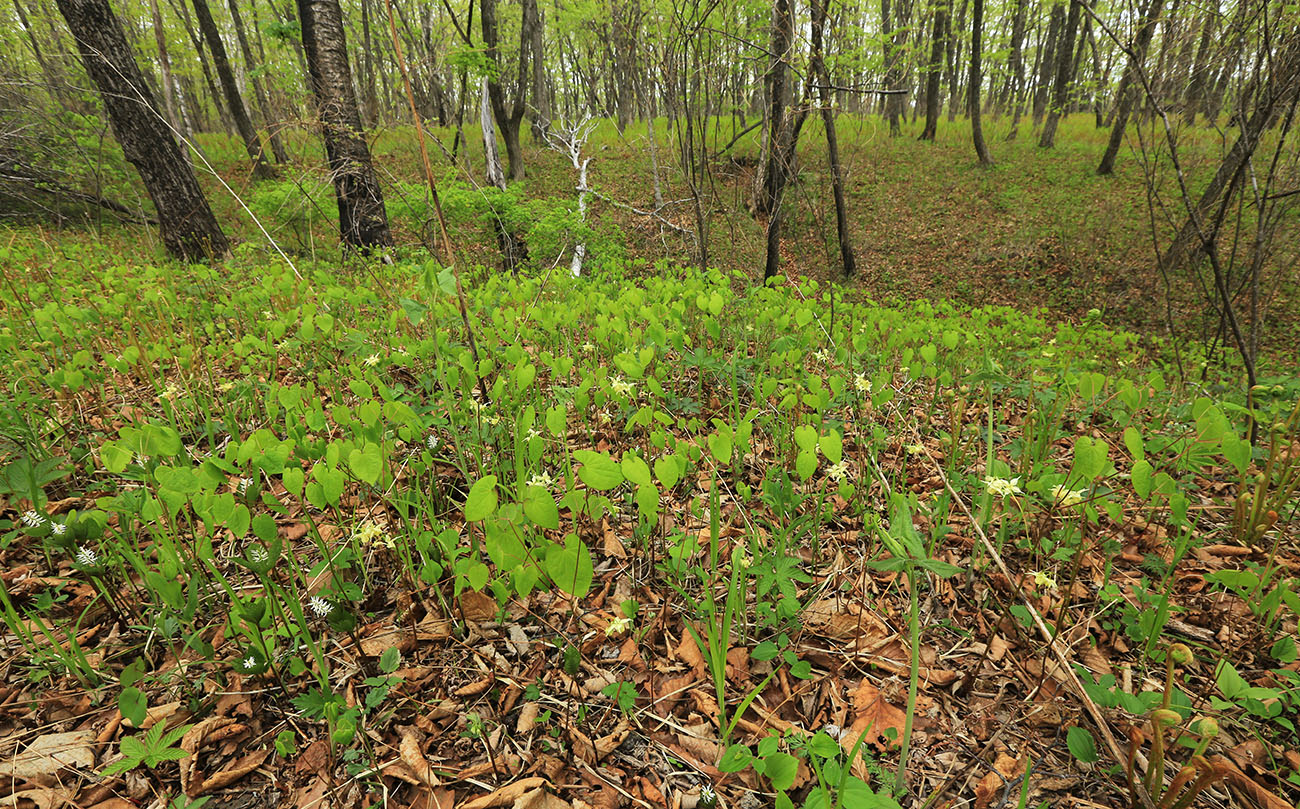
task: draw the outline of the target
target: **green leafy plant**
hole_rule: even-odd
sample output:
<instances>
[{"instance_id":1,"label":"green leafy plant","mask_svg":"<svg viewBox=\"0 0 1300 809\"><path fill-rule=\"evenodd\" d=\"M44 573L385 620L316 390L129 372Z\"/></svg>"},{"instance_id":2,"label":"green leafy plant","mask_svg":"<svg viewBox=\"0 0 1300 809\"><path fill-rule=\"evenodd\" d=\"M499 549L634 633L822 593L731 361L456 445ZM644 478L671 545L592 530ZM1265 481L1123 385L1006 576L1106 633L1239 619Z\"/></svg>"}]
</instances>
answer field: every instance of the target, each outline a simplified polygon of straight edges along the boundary
<instances>
[{"instance_id":1,"label":"green leafy plant","mask_svg":"<svg viewBox=\"0 0 1300 809\"><path fill-rule=\"evenodd\" d=\"M154 769L163 762L179 760L189 756L187 751L174 747L192 726L184 724L167 731L166 722L158 722L142 734L123 736L119 746L119 752L123 758L108 765L100 774L105 777L116 775L133 770L143 765L150 769Z\"/></svg>"}]
</instances>

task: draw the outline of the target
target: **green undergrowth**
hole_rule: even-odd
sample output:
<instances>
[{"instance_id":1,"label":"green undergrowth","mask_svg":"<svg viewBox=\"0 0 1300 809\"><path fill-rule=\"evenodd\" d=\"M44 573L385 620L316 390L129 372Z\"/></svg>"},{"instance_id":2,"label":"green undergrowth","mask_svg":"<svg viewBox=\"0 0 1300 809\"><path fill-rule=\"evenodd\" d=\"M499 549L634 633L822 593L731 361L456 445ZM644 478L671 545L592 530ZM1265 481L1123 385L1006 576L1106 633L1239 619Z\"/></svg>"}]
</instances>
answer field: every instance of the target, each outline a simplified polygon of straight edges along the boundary
<instances>
[{"instance_id":1,"label":"green undergrowth","mask_svg":"<svg viewBox=\"0 0 1300 809\"><path fill-rule=\"evenodd\" d=\"M920 646L916 604L953 572L989 570L994 549L1046 610L1055 633L1086 624L1130 650L1138 669L1163 667L1167 623L1187 608L1179 567L1202 547L1222 542L1250 550L1204 580L1208 590L1245 604L1252 623L1240 648L1197 648L1202 663L1218 673L1213 711L1221 723L1270 740L1291 732L1300 696L1293 673L1297 581L1277 557L1293 552L1300 428L1295 381L1258 388L1252 405L1176 383L1176 374L1096 315L1070 325L1006 307L971 308L923 301L888 307L814 280L755 287L746 274L640 267L573 280L562 269L518 277L467 271L468 314L479 357L470 348L450 273L429 260L291 266L250 250L223 267L136 264L91 243L62 242L56 259L35 240L6 247L0 359L7 380L0 415L0 548L10 568L25 563L47 586L0 590L8 631L27 653L14 673L38 688L72 682L131 717L142 714L163 688L199 696L198 682L257 681L269 706L298 713L356 761L370 755L362 729L383 729L396 651L362 667L364 700L344 701L336 645L366 647L367 628L437 615L460 627L465 594L484 592L505 616L512 602L563 603L579 615L603 573L609 532L637 558L639 590L669 594L706 661L719 708L714 719L727 766L753 767L784 797L791 757L810 757L827 803L864 789L887 807L892 778L859 778L819 739L735 739L736 719L764 687L736 692L725 657L737 645L797 678L818 676L800 647L799 612L828 586L819 573L830 560L850 558L885 571L887 588L909 583L914 671ZM575 666L581 641L562 624L545 624L558 666ZM607 635L640 631L644 594L619 603ZM1152 705L1111 696L1115 682L1083 672L1111 706L1140 713ZM83 629L107 621L117 628L92 650L77 641ZM1033 636L1031 615L1013 599L1003 612ZM607 695L624 712L637 710L636 688ZM1252 412L1261 426L1255 446L1245 432Z\"/></svg>"}]
</instances>

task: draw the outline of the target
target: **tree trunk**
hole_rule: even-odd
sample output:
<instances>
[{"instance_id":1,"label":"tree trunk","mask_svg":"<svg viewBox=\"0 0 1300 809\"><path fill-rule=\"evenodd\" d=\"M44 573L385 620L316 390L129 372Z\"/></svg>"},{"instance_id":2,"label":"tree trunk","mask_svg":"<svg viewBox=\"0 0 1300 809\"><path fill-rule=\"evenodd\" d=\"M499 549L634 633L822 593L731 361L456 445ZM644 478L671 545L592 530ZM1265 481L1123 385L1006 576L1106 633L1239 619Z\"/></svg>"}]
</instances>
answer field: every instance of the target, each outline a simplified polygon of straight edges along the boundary
<instances>
[{"instance_id":1,"label":"tree trunk","mask_svg":"<svg viewBox=\"0 0 1300 809\"><path fill-rule=\"evenodd\" d=\"M820 85L818 94L821 114L826 136L829 166L831 172L833 196L835 202L837 235L844 275L850 277L856 274L856 261L849 232L843 175L839 154L835 117L831 102L832 94L830 76L824 60L824 32L827 22L827 5L830 0L812 0L811 7L811 60L810 68L817 77Z\"/></svg>"},{"instance_id":2,"label":"tree trunk","mask_svg":"<svg viewBox=\"0 0 1300 809\"><path fill-rule=\"evenodd\" d=\"M68 24L87 72L98 88L111 123L127 159L137 168L157 211L163 243L171 254L186 261L227 255L229 246L202 192L191 167L157 109L156 103L148 90L120 24L107 0L57 0L58 7Z\"/></svg>"},{"instance_id":3,"label":"tree trunk","mask_svg":"<svg viewBox=\"0 0 1300 809\"><path fill-rule=\"evenodd\" d=\"M552 112L545 79L544 42L544 22L537 4L533 2L524 7L526 12L530 10L534 17L531 24L532 80L531 96L533 100L530 110L530 124L533 138L536 143L544 143L551 124Z\"/></svg>"},{"instance_id":4,"label":"tree trunk","mask_svg":"<svg viewBox=\"0 0 1300 809\"><path fill-rule=\"evenodd\" d=\"M1066 17L1064 6L1058 2L1052 4L1049 20L1046 43L1040 50L1040 57L1033 99L1033 124L1036 128L1042 121L1046 110L1051 84L1052 72L1057 63L1058 44Z\"/></svg>"},{"instance_id":5,"label":"tree trunk","mask_svg":"<svg viewBox=\"0 0 1300 809\"><path fill-rule=\"evenodd\" d=\"M224 45L206 0L192 0L199 28L212 54L213 61L228 107L253 166L253 177L260 179L273 179L277 175L265 158L260 139L250 120L228 59Z\"/></svg>"},{"instance_id":6,"label":"tree trunk","mask_svg":"<svg viewBox=\"0 0 1300 809\"><path fill-rule=\"evenodd\" d=\"M1217 237L1218 224L1205 222L1226 190L1236 183L1255 151L1265 130L1272 125L1277 111L1294 102L1300 90L1300 29L1293 28L1282 36L1267 76L1256 75L1242 94L1242 105L1252 96L1256 99L1248 117L1245 109L1239 109L1236 117L1239 122L1240 133L1201 196L1164 257L1165 268L1172 270L1202 254L1205 247L1204 239ZM1226 204L1221 210L1227 212Z\"/></svg>"},{"instance_id":7,"label":"tree trunk","mask_svg":"<svg viewBox=\"0 0 1300 809\"><path fill-rule=\"evenodd\" d=\"M163 98L167 119L174 131L173 135L184 135L185 129L177 110L174 95L175 90L169 52L167 47L165 32L157 0L150 0L150 9L158 52ZM184 146L181 153L185 153Z\"/></svg>"},{"instance_id":8,"label":"tree trunk","mask_svg":"<svg viewBox=\"0 0 1300 809\"><path fill-rule=\"evenodd\" d=\"M945 21L947 16L945 0L937 0L933 5L933 24L930 57L927 67L926 94L925 100L926 122L918 139L934 141L936 137L940 103L939 104L940 83L943 66Z\"/></svg>"},{"instance_id":9,"label":"tree trunk","mask_svg":"<svg viewBox=\"0 0 1300 809\"><path fill-rule=\"evenodd\" d=\"M1201 110L1204 104L1206 85L1207 87L1206 74L1208 70L1208 54L1212 45L1217 19L1216 10L1208 10L1205 15L1200 38L1191 74L1184 99L1184 122L1188 125L1194 125L1197 112Z\"/></svg>"},{"instance_id":10,"label":"tree trunk","mask_svg":"<svg viewBox=\"0 0 1300 809\"><path fill-rule=\"evenodd\" d=\"M254 74L250 80L254 88L255 98L263 121L266 126L273 155L277 163L284 164L288 163L289 159L279 132L272 119L270 103L261 79ZM237 38L246 67L251 75L259 64L254 60L238 6L239 0L228 0L228 6L232 16Z\"/></svg>"},{"instance_id":11,"label":"tree trunk","mask_svg":"<svg viewBox=\"0 0 1300 809\"><path fill-rule=\"evenodd\" d=\"M991 166L993 162L983 136L981 115L982 55L982 44L984 5L984 0L973 0L972 17L970 63L968 89L968 108L971 121L974 148L982 166Z\"/></svg>"},{"instance_id":12,"label":"tree trunk","mask_svg":"<svg viewBox=\"0 0 1300 809\"><path fill-rule=\"evenodd\" d=\"M760 158L760 173L757 178L753 204L755 215L775 215L785 168L782 163L787 132L788 61L793 41L793 0L774 0L769 68L766 81L768 95L767 132Z\"/></svg>"},{"instance_id":13,"label":"tree trunk","mask_svg":"<svg viewBox=\"0 0 1300 809\"><path fill-rule=\"evenodd\" d=\"M501 191L505 191L507 187L506 177L501 164L490 97L489 80L485 77L481 82L480 124L484 142L485 164L485 176L488 184ZM526 247L522 239L515 234L509 225L494 210L493 215L493 224L502 256L504 269L508 272L516 273L527 257Z\"/></svg>"},{"instance_id":14,"label":"tree trunk","mask_svg":"<svg viewBox=\"0 0 1300 809\"><path fill-rule=\"evenodd\" d=\"M531 26L537 20L536 0L523 0L520 33L518 75L515 85L515 97L508 110L499 72L495 79L488 79L489 98L493 115L505 144L509 166L509 180L520 180L524 178L525 172L520 140L521 123L526 109L529 58L532 42ZM486 56L500 68L498 23L496 14L497 0L480 0L480 17Z\"/></svg>"},{"instance_id":15,"label":"tree trunk","mask_svg":"<svg viewBox=\"0 0 1300 809\"><path fill-rule=\"evenodd\" d=\"M317 102L329 166L333 176L338 208L341 239L345 246L367 252L372 248L390 245L392 241L382 195L364 136L348 58L342 14L338 0L297 0L302 32L302 39L313 92Z\"/></svg>"},{"instance_id":16,"label":"tree trunk","mask_svg":"<svg viewBox=\"0 0 1300 809\"><path fill-rule=\"evenodd\" d=\"M1082 0L1070 0L1070 6L1064 32L1058 45L1058 62L1056 78L1053 90L1053 97L1039 142L1039 148L1052 148L1060 118L1066 113L1075 64L1074 46L1082 8Z\"/></svg>"},{"instance_id":17,"label":"tree trunk","mask_svg":"<svg viewBox=\"0 0 1300 809\"><path fill-rule=\"evenodd\" d=\"M881 0L882 43L885 50L885 90L901 90L900 64L901 60L901 39L907 35L902 27L895 28L890 0ZM904 99L902 94L895 93L884 96L883 102L884 112L889 122L891 138L901 134L900 119Z\"/></svg>"},{"instance_id":18,"label":"tree trunk","mask_svg":"<svg viewBox=\"0 0 1300 809\"><path fill-rule=\"evenodd\" d=\"M173 9L182 21L185 30L196 52L203 75L205 84L224 130L228 134L232 131L233 126L227 110L222 101L222 96L212 75L207 54L207 49L201 35L194 30L188 7L183 0L170 0Z\"/></svg>"},{"instance_id":19,"label":"tree trunk","mask_svg":"<svg viewBox=\"0 0 1300 809\"><path fill-rule=\"evenodd\" d=\"M950 16L946 24L946 46L948 57L947 73L949 92L947 107L947 119L950 123L955 121L959 102L962 97L961 88L962 72L958 67L962 60L962 48L964 40L957 32L964 30L966 13L969 0L962 0L962 5L955 19Z\"/></svg>"},{"instance_id":20,"label":"tree trunk","mask_svg":"<svg viewBox=\"0 0 1300 809\"><path fill-rule=\"evenodd\" d=\"M1010 49L1009 76L1006 86L1006 90L998 105L999 115L1006 111L1008 104L1019 104L1018 98L1024 83L1024 57L1023 50L1028 0L1017 0L1012 26Z\"/></svg>"},{"instance_id":21,"label":"tree trunk","mask_svg":"<svg viewBox=\"0 0 1300 809\"><path fill-rule=\"evenodd\" d=\"M1122 75L1116 98L1116 111L1108 144L1097 170L1098 175L1108 175L1113 173L1115 161L1123 141L1134 100L1138 93L1138 74L1142 69L1162 5L1162 0L1148 0L1140 22L1133 47L1133 57L1128 62Z\"/></svg>"}]
</instances>

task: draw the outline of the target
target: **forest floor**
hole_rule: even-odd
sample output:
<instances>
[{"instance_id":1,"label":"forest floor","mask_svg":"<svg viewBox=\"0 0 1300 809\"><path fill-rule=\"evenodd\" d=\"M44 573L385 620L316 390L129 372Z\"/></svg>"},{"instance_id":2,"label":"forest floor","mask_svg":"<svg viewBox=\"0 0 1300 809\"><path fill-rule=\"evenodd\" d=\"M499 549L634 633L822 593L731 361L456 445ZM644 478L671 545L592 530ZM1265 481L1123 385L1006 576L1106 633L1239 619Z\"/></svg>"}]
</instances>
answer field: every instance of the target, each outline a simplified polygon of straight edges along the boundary
<instances>
[{"instance_id":1,"label":"forest floor","mask_svg":"<svg viewBox=\"0 0 1300 809\"><path fill-rule=\"evenodd\" d=\"M0 664L0 770L6 802L25 807L468 807L744 807L1121 807L1167 789L1162 805L1280 809L1300 798L1300 533L1300 381L1291 362L1256 404L1265 436L1252 448L1232 373L1186 382L1126 326L1155 304L1149 288L1133 303L1143 240L1131 173L1104 182L1088 175L1094 141L1044 155L1022 139L993 171L978 170L952 132L931 146L863 127L851 137L874 148L849 153L866 291L825 285L836 256L813 168L804 170L788 265L820 279L761 288L728 274L687 271L685 242L629 215L619 221L624 254L582 280L563 272L465 273L480 359L468 347L450 276L409 248L390 266L332 259L328 231L267 217L292 250L293 267L253 243L219 269L162 262L133 228L88 235L26 226L5 230L0 364L12 371L0 412L0 560L7 657ZM593 186L640 208L649 198L642 147L605 136L593 150ZM762 262L757 229L746 216L719 212L714 231L721 268L751 278ZM466 263L496 261L469 192L448 192L458 250ZM572 187L560 158L536 161L527 196L545 202ZM380 168L412 183L410 141L379 138ZM725 184L740 205L745 159ZM411 239L420 220L394 217ZM651 267L669 245L681 259Z\"/></svg>"},{"instance_id":2,"label":"forest floor","mask_svg":"<svg viewBox=\"0 0 1300 809\"><path fill-rule=\"evenodd\" d=\"M1220 328L1203 297L1210 280L1188 274L1164 280L1157 269L1154 227L1162 245L1185 219L1167 156L1147 144L1156 193L1154 215L1148 205L1147 179L1137 140L1125 144L1112 177L1094 173L1110 130L1095 128L1091 114L1077 114L1063 122L1055 149L1043 150L1027 120L1009 142L1010 120L994 118L985 128L997 164L982 169L973 156L967 122L941 122L935 143L919 142L911 124L895 139L879 117L842 116L839 125L851 237L858 259L858 274L846 283L878 301L943 300L1044 309L1050 317L1079 319L1095 307L1110 325L1146 335L1177 335L1209 341ZM621 133L607 120L595 128L581 154L589 159L590 215L616 262L695 264L690 188L681 182L676 147L661 119L654 156L644 126ZM809 121L804 130L797 180L786 194L790 203L782 239L783 272L843 283L821 122ZM755 129L710 162L702 182L708 188L709 265L727 271L762 272L766 226L746 211L761 132ZM1283 358L1300 354L1300 208L1293 208L1280 224L1263 275L1260 316L1263 350ZM534 203L523 215L523 231L552 214L545 202L574 206L577 175L565 156L523 137L527 176L517 195ZM294 206L253 207L304 253L332 243L326 179L317 166L285 171L286 181L311 193L321 211L310 244L293 220ZM421 205L418 151L409 126L379 133L373 145L381 174L409 204ZM1233 133L1200 127L1179 132L1181 166L1195 195L1208 180ZM491 268L501 266L488 218L482 207L463 203L449 218L464 260ZM482 144L472 136L457 169L445 169L454 132L434 129L440 182L466 188L480 185ZM539 269L567 262L574 240L542 228L532 262ZM216 163L236 170L224 173L236 190L247 189L237 170L244 160L234 142L223 138ZM264 241L229 196L213 189L226 221L242 220L245 239ZM395 222L403 242L420 242L419 215ZM727 144L736 125L714 119L709 142ZM629 212L654 210L654 165L661 177L662 219ZM1242 238L1251 239L1249 205L1243 212ZM587 245L595 267L602 262L600 244Z\"/></svg>"}]
</instances>

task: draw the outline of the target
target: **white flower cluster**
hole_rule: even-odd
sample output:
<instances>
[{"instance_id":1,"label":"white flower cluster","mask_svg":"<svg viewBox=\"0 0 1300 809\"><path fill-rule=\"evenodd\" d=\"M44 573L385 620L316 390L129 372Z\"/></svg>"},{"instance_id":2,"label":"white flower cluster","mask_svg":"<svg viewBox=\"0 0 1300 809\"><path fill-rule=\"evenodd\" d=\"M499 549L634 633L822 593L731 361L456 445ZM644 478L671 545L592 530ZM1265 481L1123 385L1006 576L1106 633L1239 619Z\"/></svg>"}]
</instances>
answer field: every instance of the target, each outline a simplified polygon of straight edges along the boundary
<instances>
[{"instance_id":1,"label":"white flower cluster","mask_svg":"<svg viewBox=\"0 0 1300 809\"><path fill-rule=\"evenodd\" d=\"M1019 484L1019 477L1007 479L989 476L982 479L987 492L997 497L1005 497L1023 494Z\"/></svg>"},{"instance_id":2,"label":"white flower cluster","mask_svg":"<svg viewBox=\"0 0 1300 809\"><path fill-rule=\"evenodd\" d=\"M526 483L527 486L534 486L549 490L553 485L555 481L551 475L545 471L541 471L531 476Z\"/></svg>"},{"instance_id":3,"label":"white flower cluster","mask_svg":"<svg viewBox=\"0 0 1300 809\"><path fill-rule=\"evenodd\" d=\"M634 387L631 383L617 375L610 378L609 382L612 390L617 394L627 396L633 395Z\"/></svg>"},{"instance_id":4,"label":"white flower cluster","mask_svg":"<svg viewBox=\"0 0 1300 809\"><path fill-rule=\"evenodd\" d=\"M827 476L832 480L838 483L843 482L849 477L850 473L848 461L842 460L841 461L829 467L826 472Z\"/></svg>"},{"instance_id":5,"label":"white flower cluster","mask_svg":"<svg viewBox=\"0 0 1300 809\"><path fill-rule=\"evenodd\" d=\"M1086 498L1088 493L1087 489L1072 490L1062 485L1052 486L1051 493L1052 500L1065 508L1071 508L1082 504Z\"/></svg>"},{"instance_id":6,"label":"white flower cluster","mask_svg":"<svg viewBox=\"0 0 1300 809\"><path fill-rule=\"evenodd\" d=\"M379 524L372 520L364 520L354 532L353 537L364 547L376 542L391 550L395 547L395 539L384 530Z\"/></svg>"},{"instance_id":7,"label":"white flower cluster","mask_svg":"<svg viewBox=\"0 0 1300 809\"><path fill-rule=\"evenodd\" d=\"M314 596L309 599L308 604L309 609L318 616L323 618L327 617L333 612L334 606L326 599L320 596Z\"/></svg>"},{"instance_id":8,"label":"white flower cluster","mask_svg":"<svg viewBox=\"0 0 1300 809\"><path fill-rule=\"evenodd\" d=\"M24 525L29 528L39 527L45 523L47 519L44 515L34 510L28 510L22 514L20 518Z\"/></svg>"}]
</instances>

